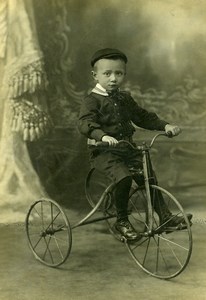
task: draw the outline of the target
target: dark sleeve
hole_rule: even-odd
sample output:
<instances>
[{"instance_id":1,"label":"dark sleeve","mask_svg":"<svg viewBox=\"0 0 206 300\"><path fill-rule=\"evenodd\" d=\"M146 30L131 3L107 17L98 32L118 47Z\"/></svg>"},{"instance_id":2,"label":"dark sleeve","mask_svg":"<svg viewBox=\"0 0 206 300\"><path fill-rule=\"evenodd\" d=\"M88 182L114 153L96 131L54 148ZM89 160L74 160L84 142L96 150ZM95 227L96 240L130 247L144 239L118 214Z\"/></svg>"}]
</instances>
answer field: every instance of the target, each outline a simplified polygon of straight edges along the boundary
<instances>
[{"instance_id":1,"label":"dark sleeve","mask_svg":"<svg viewBox=\"0 0 206 300\"><path fill-rule=\"evenodd\" d=\"M131 96L129 96L128 101L129 108L131 120L133 123L139 127L144 128L150 130L156 130L163 131L165 130L165 126L169 123L168 122L159 118L156 113L150 112L149 112L138 105L135 101Z\"/></svg>"},{"instance_id":2,"label":"dark sleeve","mask_svg":"<svg viewBox=\"0 0 206 300\"><path fill-rule=\"evenodd\" d=\"M80 111L78 124L78 128L80 132L81 133L87 137L90 138L100 141L105 134L105 133L101 128L100 124L98 124L98 114L99 104L97 99L96 98L89 95L83 100Z\"/></svg>"}]
</instances>

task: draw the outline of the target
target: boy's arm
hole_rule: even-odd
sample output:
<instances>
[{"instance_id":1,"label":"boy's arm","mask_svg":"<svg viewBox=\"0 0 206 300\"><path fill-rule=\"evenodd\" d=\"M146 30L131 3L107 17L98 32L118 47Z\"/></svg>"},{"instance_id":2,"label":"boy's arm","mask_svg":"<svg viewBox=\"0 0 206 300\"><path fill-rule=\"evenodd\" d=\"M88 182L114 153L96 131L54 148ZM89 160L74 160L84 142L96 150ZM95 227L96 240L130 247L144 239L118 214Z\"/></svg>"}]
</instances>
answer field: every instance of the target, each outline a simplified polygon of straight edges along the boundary
<instances>
[{"instance_id":1,"label":"boy's arm","mask_svg":"<svg viewBox=\"0 0 206 300\"><path fill-rule=\"evenodd\" d=\"M134 99L130 96L128 100L129 100L129 108L132 122L139 127L151 130L156 130L163 131L165 130L165 126L169 123L168 122L159 118L156 113L152 112L150 112L144 109L137 104Z\"/></svg>"},{"instance_id":2,"label":"boy's arm","mask_svg":"<svg viewBox=\"0 0 206 300\"><path fill-rule=\"evenodd\" d=\"M100 124L98 124L98 104L96 99L88 96L83 100L81 108L79 117L78 126L79 131L84 135L89 138L94 139L97 141L101 141L103 136L107 135L106 134L101 128Z\"/></svg>"},{"instance_id":3,"label":"boy's arm","mask_svg":"<svg viewBox=\"0 0 206 300\"><path fill-rule=\"evenodd\" d=\"M151 130L156 130L165 131L166 133L171 132L173 136L174 136L178 135L181 131L181 129L176 125L172 125L170 124L166 121L159 118L156 114L152 112L148 112L148 111L142 108L136 103L132 97L130 99L131 103L130 105L131 109L131 113L132 117L131 118L134 124L140 127Z\"/></svg>"}]
</instances>

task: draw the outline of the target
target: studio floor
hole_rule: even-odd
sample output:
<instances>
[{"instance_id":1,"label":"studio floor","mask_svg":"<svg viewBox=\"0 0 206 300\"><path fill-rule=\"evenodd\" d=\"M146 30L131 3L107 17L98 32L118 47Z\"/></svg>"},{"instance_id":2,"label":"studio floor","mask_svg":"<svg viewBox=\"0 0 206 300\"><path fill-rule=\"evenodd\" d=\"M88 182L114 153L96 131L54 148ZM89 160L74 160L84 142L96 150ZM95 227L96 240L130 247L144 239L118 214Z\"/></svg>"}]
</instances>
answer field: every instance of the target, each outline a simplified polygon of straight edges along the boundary
<instances>
[{"instance_id":1,"label":"studio floor","mask_svg":"<svg viewBox=\"0 0 206 300\"><path fill-rule=\"evenodd\" d=\"M1 269L0 300L67 300L103 300L107 299L114 300L145 299L150 300L175 299L206 300L206 237L205 233L206 225L206 217L204 217L203 209L199 208L194 214L194 223L192 227L194 245L192 255L189 263L185 270L176 278L169 280L162 280L154 278L146 274L135 264L123 243L119 242L113 238L104 222L96 223L78 228L74 229L72 234L73 238L73 243L70 255L66 262L60 268L51 268L44 265L36 260L28 246L24 224L20 222L15 224L1 224L0 237L0 263ZM67 211L67 216L81 219L82 215L78 215L74 212Z\"/></svg>"}]
</instances>

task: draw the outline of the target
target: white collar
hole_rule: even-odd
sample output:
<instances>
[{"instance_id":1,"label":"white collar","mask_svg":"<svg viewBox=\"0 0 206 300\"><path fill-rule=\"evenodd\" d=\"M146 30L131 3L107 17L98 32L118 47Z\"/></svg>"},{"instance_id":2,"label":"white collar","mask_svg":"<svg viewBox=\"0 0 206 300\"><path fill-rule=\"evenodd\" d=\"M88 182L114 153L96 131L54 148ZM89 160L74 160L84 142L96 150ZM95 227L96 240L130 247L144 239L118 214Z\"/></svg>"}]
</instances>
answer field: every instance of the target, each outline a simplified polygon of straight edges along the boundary
<instances>
[{"instance_id":1,"label":"white collar","mask_svg":"<svg viewBox=\"0 0 206 300\"><path fill-rule=\"evenodd\" d=\"M105 96L109 96L109 95L106 90L107 89L104 89L98 82L96 85L92 90L93 93L99 94Z\"/></svg>"}]
</instances>

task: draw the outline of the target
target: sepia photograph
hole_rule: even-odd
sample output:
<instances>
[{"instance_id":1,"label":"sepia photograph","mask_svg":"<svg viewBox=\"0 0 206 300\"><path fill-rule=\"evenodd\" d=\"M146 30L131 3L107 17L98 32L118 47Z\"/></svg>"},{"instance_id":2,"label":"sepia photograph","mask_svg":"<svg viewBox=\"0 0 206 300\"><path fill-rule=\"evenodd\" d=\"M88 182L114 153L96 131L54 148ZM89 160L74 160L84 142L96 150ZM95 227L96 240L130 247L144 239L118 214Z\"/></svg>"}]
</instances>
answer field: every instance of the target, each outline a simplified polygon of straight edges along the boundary
<instances>
[{"instance_id":1,"label":"sepia photograph","mask_svg":"<svg viewBox=\"0 0 206 300\"><path fill-rule=\"evenodd\" d=\"M1 269L0 300L137 300L165 300L206 299L206 206L206 46L206 1L199 0L0 0L0 234L0 263Z\"/></svg>"}]
</instances>

